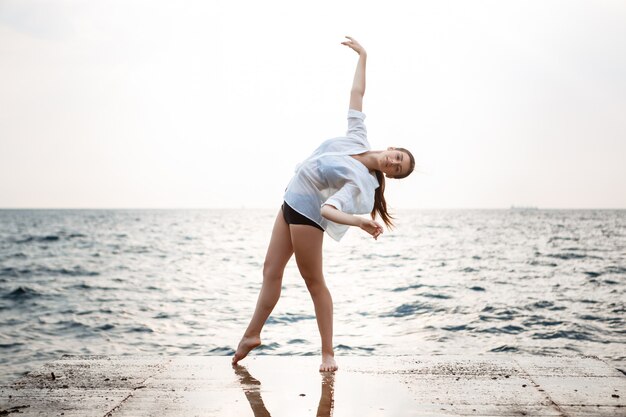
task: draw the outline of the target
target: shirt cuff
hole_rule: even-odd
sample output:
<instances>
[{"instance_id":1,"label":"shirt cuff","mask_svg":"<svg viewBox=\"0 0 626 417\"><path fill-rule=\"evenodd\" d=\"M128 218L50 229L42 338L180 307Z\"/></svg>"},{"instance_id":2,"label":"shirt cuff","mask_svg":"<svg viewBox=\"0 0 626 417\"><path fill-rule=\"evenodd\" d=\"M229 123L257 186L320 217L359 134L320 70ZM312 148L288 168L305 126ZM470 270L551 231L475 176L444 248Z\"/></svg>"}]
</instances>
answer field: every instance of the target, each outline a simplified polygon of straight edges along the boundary
<instances>
[{"instance_id":1,"label":"shirt cuff","mask_svg":"<svg viewBox=\"0 0 626 417\"><path fill-rule=\"evenodd\" d=\"M349 109L348 112L348 118L357 118L363 120L364 120L366 116L363 112L353 109Z\"/></svg>"},{"instance_id":2,"label":"shirt cuff","mask_svg":"<svg viewBox=\"0 0 626 417\"><path fill-rule=\"evenodd\" d=\"M322 208L325 205L331 205L333 206L340 211L344 211L342 209L342 205L340 201L331 197L322 204Z\"/></svg>"}]
</instances>

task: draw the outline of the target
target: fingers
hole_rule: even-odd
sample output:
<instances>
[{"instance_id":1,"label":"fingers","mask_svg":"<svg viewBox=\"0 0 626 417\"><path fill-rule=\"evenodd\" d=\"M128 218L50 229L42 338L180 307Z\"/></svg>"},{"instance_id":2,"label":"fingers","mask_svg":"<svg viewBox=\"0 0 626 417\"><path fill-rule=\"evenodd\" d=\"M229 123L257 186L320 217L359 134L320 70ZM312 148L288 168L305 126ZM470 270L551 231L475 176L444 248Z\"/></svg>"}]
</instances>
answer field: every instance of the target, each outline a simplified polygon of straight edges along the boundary
<instances>
[{"instance_id":1,"label":"fingers","mask_svg":"<svg viewBox=\"0 0 626 417\"><path fill-rule=\"evenodd\" d=\"M366 232L371 235L374 239L378 239L377 238L382 232L377 229L373 228L375 229L368 228L367 230L366 228Z\"/></svg>"},{"instance_id":2,"label":"fingers","mask_svg":"<svg viewBox=\"0 0 626 417\"><path fill-rule=\"evenodd\" d=\"M348 41L344 41L340 43L347 46L352 46L352 44L359 43L355 41L354 38L353 38L349 36L345 36L345 38L349 39Z\"/></svg>"},{"instance_id":3,"label":"fingers","mask_svg":"<svg viewBox=\"0 0 626 417\"><path fill-rule=\"evenodd\" d=\"M374 221L370 220L366 220L360 225L361 229L362 229L372 236L375 240L376 239L383 233L383 228L381 225Z\"/></svg>"},{"instance_id":4,"label":"fingers","mask_svg":"<svg viewBox=\"0 0 626 417\"><path fill-rule=\"evenodd\" d=\"M371 233L375 240L383 233L383 228L378 223L374 222L372 222L371 225L373 227L373 231Z\"/></svg>"},{"instance_id":5,"label":"fingers","mask_svg":"<svg viewBox=\"0 0 626 417\"><path fill-rule=\"evenodd\" d=\"M341 42L341 44L348 47L352 49L360 55L364 52L364 48L360 45L358 41L349 36L344 36L349 40Z\"/></svg>"}]
</instances>

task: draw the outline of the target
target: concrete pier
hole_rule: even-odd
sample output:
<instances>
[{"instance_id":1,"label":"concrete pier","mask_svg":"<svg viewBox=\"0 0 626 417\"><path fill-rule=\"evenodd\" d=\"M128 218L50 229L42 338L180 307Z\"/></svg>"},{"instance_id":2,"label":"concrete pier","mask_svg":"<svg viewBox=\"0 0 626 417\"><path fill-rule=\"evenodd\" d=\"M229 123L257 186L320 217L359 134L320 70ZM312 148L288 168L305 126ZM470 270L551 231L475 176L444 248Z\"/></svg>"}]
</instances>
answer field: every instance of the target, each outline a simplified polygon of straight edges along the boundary
<instances>
[{"instance_id":1,"label":"concrete pier","mask_svg":"<svg viewBox=\"0 0 626 417\"><path fill-rule=\"evenodd\" d=\"M318 358L297 356L250 356L233 369L229 357L169 356L78 357L68 356L48 364L9 385L0 387L0 416L178 416L291 416L332 416L336 417L387 416L626 416L626 375L595 357L543 357L496 354L475 356L402 356L336 357L340 368L334 375L318 373Z\"/></svg>"}]
</instances>

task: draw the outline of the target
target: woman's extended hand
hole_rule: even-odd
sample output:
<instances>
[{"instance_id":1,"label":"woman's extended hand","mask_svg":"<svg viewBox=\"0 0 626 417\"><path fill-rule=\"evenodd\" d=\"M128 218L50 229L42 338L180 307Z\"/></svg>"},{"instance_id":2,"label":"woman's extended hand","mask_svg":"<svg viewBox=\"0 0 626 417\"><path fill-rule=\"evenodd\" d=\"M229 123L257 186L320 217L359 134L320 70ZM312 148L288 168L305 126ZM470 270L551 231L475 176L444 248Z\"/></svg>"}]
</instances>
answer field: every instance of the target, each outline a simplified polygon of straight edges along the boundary
<instances>
[{"instance_id":1,"label":"woman's extended hand","mask_svg":"<svg viewBox=\"0 0 626 417\"><path fill-rule=\"evenodd\" d=\"M357 41L351 37L347 36L345 36L345 37L350 40L342 42L341 43L341 44L349 47L359 54L359 55L366 54L366 52L364 48L360 45L358 41Z\"/></svg>"},{"instance_id":2,"label":"woman's extended hand","mask_svg":"<svg viewBox=\"0 0 626 417\"><path fill-rule=\"evenodd\" d=\"M362 219L359 225L360 228L370 234L374 239L378 239L376 238L383 233L383 229L381 225L376 222L375 221L361 218Z\"/></svg>"}]
</instances>

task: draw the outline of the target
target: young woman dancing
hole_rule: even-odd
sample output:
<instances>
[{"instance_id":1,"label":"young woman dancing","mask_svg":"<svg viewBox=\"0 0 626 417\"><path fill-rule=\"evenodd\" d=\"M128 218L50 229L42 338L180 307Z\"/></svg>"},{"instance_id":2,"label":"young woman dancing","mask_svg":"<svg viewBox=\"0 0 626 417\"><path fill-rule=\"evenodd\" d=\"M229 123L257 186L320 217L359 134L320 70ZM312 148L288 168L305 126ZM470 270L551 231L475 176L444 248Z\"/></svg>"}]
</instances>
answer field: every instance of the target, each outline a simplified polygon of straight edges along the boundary
<instances>
[{"instance_id":1,"label":"young woman dancing","mask_svg":"<svg viewBox=\"0 0 626 417\"><path fill-rule=\"evenodd\" d=\"M413 171L415 164L414 157L407 149L391 147L382 151L372 151L368 142L362 109L362 103L365 90L366 51L354 38L348 37L342 44L354 50L359 56L350 97L350 106L348 112L348 130L346 136L330 139L322 143L312 155L299 165L284 194L284 202L275 221L263 268L263 282L254 313L232 360L234 366L253 349L261 344L260 333L280 296L284 268L293 254L300 272L313 300L318 327L321 337L322 362L319 371L336 371L338 367L334 359L333 342L333 305L331 295L325 283L322 265L322 246L324 231L338 242L350 226L357 226L376 239L383 233L383 227L373 220L377 213L388 228L392 225L392 218L387 211L384 196L385 178L405 178ZM371 214L372 220L360 217L354 214Z\"/></svg>"}]
</instances>

